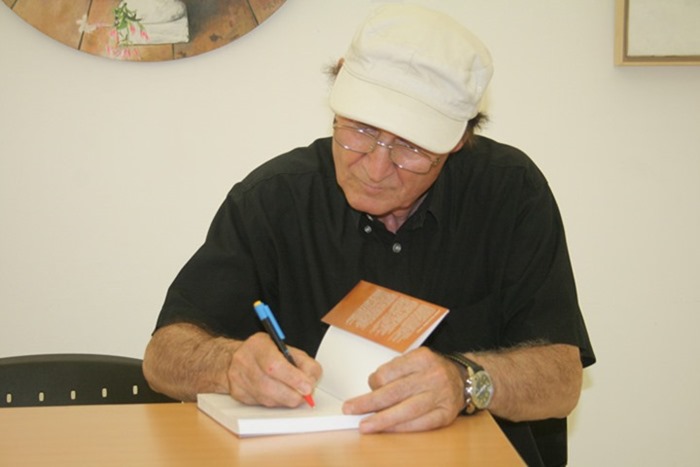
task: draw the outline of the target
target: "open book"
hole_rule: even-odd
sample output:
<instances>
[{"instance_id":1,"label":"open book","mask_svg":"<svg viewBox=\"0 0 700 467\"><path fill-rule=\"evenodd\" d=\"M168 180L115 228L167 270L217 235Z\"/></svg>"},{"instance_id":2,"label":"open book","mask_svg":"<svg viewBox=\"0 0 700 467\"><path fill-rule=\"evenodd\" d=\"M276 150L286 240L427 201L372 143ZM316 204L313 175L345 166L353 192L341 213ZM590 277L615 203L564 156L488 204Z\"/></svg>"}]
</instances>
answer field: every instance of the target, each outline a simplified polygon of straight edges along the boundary
<instances>
[{"instance_id":1,"label":"open book","mask_svg":"<svg viewBox=\"0 0 700 467\"><path fill-rule=\"evenodd\" d=\"M312 408L305 404L296 408L269 408L242 404L225 394L198 394L197 401L199 409L239 436L252 436L337 430L357 428L361 419L367 415L343 415L342 406L344 400L369 392L367 381L370 374L382 364L403 353L418 347L436 327L448 312L446 308L361 280L322 320L330 326L323 339L316 356L323 369L323 375L313 395L317 406Z\"/></svg>"}]
</instances>

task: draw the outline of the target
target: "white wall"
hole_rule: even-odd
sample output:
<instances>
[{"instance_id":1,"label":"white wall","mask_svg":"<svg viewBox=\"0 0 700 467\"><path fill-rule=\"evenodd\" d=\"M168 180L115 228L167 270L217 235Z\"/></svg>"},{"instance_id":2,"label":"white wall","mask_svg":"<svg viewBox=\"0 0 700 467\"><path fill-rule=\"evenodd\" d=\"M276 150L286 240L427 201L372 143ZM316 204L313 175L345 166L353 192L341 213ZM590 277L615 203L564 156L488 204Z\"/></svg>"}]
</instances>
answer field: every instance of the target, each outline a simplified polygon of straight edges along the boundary
<instances>
[{"instance_id":1,"label":"white wall","mask_svg":"<svg viewBox=\"0 0 700 467\"><path fill-rule=\"evenodd\" d=\"M161 63L121 63L77 52L35 31L5 7L0 7L0 274L0 355L52 352L112 353L140 357L170 281L204 236L211 217L231 185L259 163L284 150L328 133L330 114L325 104L328 87L320 68L342 54L356 25L376 0L289 0L269 21L230 45L197 57ZM571 421L570 465L686 465L698 463L700 452L693 427L700 408L697 395L699 342L700 268L700 67L617 68L612 65L614 1L423 0L460 18L490 46L497 67L487 108L493 121L484 133L523 148L536 160L551 182L563 211L582 304L599 362L587 371L581 403Z\"/></svg>"}]
</instances>

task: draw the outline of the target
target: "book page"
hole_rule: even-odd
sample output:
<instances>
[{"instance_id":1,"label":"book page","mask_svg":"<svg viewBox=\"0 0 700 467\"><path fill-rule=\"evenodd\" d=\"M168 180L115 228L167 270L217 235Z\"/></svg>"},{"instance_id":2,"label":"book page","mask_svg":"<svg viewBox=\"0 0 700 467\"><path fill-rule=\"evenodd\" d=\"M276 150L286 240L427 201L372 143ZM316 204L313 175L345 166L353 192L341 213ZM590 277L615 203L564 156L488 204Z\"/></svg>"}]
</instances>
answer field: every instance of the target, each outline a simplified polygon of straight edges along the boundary
<instances>
[{"instance_id":1,"label":"book page","mask_svg":"<svg viewBox=\"0 0 700 467\"><path fill-rule=\"evenodd\" d=\"M321 365L324 371L317 387L343 401L370 392L368 377L373 372L381 365L400 355L400 353L337 327L332 326L327 330L315 358Z\"/></svg>"},{"instance_id":2,"label":"book page","mask_svg":"<svg viewBox=\"0 0 700 467\"><path fill-rule=\"evenodd\" d=\"M335 326L401 353L419 346L447 313L446 308L361 280L322 320L328 324Z\"/></svg>"}]
</instances>

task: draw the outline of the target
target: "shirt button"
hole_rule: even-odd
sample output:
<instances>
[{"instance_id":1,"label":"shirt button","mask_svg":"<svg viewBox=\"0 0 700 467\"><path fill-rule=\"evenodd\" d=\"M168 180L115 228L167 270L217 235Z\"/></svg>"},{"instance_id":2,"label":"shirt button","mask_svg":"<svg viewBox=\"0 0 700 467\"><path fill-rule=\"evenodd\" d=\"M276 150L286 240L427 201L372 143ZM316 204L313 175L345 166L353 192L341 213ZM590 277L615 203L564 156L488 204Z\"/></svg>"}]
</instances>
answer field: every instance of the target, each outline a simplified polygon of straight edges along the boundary
<instances>
[{"instance_id":1,"label":"shirt button","mask_svg":"<svg viewBox=\"0 0 700 467\"><path fill-rule=\"evenodd\" d=\"M402 248L401 244L397 242L398 243L394 243L392 247L392 251L395 253L400 253L402 249Z\"/></svg>"},{"instance_id":2,"label":"shirt button","mask_svg":"<svg viewBox=\"0 0 700 467\"><path fill-rule=\"evenodd\" d=\"M368 225L367 224L364 228L364 232L368 234L370 234L372 231L372 227Z\"/></svg>"}]
</instances>

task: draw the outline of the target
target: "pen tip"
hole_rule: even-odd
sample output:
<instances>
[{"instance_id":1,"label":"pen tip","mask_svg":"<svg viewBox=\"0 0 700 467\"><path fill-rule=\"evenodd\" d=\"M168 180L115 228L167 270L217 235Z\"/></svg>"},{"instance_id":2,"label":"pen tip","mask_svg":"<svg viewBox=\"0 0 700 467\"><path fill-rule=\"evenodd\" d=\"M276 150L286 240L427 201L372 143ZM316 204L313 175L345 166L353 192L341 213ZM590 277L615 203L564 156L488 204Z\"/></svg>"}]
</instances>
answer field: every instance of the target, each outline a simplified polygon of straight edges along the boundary
<instances>
[{"instance_id":1,"label":"pen tip","mask_svg":"<svg viewBox=\"0 0 700 467\"><path fill-rule=\"evenodd\" d=\"M259 305L263 303L259 300L257 300L254 302L254 306L258 306Z\"/></svg>"},{"instance_id":2,"label":"pen tip","mask_svg":"<svg viewBox=\"0 0 700 467\"><path fill-rule=\"evenodd\" d=\"M312 396L310 395L307 395L303 396L307 403L311 408L315 407L315 402Z\"/></svg>"}]
</instances>

